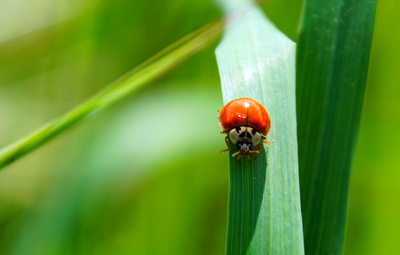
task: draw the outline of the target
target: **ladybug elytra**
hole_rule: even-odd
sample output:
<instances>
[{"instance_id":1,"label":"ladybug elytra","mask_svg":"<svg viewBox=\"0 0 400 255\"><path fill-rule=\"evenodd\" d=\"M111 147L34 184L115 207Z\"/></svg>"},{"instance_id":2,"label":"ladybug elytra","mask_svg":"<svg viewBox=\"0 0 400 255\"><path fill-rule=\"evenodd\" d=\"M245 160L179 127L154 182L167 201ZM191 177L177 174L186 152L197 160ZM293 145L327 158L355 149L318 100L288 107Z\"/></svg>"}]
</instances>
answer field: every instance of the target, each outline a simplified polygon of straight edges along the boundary
<instances>
[{"instance_id":1,"label":"ladybug elytra","mask_svg":"<svg viewBox=\"0 0 400 255\"><path fill-rule=\"evenodd\" d=\"M256 157L254 153L259 153L260 149L260 143L270 143L265 140L269 132L271 123L270 117L264 107L260 103L253 99L245 97L243 98L234 99L221 108L218 118L220 127L223 131L221 133L226 134L225 141L228 147L227 149L220 151L223 152L229 151L231 147L229 141L236 146L238 151L233 154L232 157L238 156L236 161L239 161L241 157L247 157L249 162L251 162L251 157Z\"/></svg>"}]
</instances>

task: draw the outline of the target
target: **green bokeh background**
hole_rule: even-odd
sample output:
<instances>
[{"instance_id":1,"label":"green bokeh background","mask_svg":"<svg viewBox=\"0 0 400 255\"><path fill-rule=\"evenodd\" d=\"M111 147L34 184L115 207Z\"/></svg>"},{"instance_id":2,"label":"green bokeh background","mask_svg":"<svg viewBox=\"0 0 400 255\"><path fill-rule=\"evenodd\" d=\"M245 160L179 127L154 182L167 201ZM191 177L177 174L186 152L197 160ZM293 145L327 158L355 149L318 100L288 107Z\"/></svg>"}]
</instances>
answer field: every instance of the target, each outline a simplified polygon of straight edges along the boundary
<instances>
[{"instance_id":1,"label":"green bokeh background","mask_svg":"<svg viewBox=\"0 0 400 255\"><path fill-rule=\"evenodd\" d=\"M214 53L215 43L166 75L86 122L64 133L48 144L4 169L0 173L0 254L224 254L225 242L228 178L228 156L217 152L225 146L217 122L217 110L223 105ZM168 45L220 15L215 2L200 0L139 1L123 0L110 1L100 0L2 0L0 6L0 147L7 144L39 127L43 123L68 111L120 76ZM400 234L400 184L400 132L400 74L398 70L400 31L400 3L395 0L381 0L378 4L371 58L370 72L358 141L354 159L349 205L349 217L345 254L400 254L397 238ZM271 0L264 5L264 9L276 25L295 41L302 2L297 0Z\"/></svg>"}]
</instances>

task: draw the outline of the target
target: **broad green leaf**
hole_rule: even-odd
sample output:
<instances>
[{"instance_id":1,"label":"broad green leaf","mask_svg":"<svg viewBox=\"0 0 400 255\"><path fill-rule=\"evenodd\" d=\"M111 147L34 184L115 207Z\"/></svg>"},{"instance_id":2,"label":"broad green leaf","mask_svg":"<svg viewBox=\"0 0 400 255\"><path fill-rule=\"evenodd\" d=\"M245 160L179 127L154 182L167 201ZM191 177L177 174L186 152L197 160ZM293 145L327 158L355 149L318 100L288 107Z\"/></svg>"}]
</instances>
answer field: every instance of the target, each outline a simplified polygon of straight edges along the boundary
<instances>
[{"instance_id":1,"label":"broad green leaf","mask_svg":"<svg viewBox=\"0 0 400 255\"><path fill-rule=\"evenodd\" d=\"M0 169L39 147L85 118L89 117L124 97L173 68L178 64L203 48L213 41L220 34L221 28L221 21L217 19L188 35L157 54L115 82L81 105L62 116L49 122L31 134L11 144L0 151Z\"/></svg>"},{"instance_id":2,"label":"broad green leaf","mask_svg":"<svg viewBox=\"0 0 400 255\"><path fill-rule=\"evenodd\" d=\"M304 228L305 250L307 254L342 254L345 231L348 190L352 156L358 129L366 81L376 2L375 0L325 0L321 1L307 0L304 7L297 53L297 106L301 195Z\"/></svg>"},{"instance_id":3,"label":"broad green leaf","mask_svg":"<svg viewBox=\"0 0 400 255\"><path fill-rule=\"evenodd\" d=\"M233 147L229 153L230 181L228 222L226 254L303 254L303 240L298 173L297 142L295 96L295 44L284 35L269 21L258 7L255 7L242 17L239 22L228 22L221 42L216 49L216 54L221 81L223 99L224 103L239 97L250 97L262 103L270 114L272 121L271 130L267 138L271 143L262 147L261 153L250 163L242 159L239 163L230 156L236 151ZM225 12L229 12L236 8L248 3L248 1L219 0Z\"/></svg>"}]
</instances>

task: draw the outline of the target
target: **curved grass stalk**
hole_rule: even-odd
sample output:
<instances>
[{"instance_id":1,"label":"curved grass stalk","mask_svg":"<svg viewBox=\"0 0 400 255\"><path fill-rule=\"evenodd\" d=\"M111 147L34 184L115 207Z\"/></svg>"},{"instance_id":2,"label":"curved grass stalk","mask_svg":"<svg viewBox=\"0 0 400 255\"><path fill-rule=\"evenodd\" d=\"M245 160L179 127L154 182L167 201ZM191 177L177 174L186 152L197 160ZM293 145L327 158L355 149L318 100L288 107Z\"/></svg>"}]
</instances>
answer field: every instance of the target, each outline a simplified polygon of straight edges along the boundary
<instances>
[{"instance_id":1,"label":"curved grass stalk","mask_svg":"<svg viewBox=\"0 0 400 255\"><path fill-rule=\"evenodd\" d=\"M183 61L208 45L219 36L222 28L222 21L217 19L183 38L160 52L143 63L82 104L64 115L49 122L31 134L7 146L0 151L0 169L13 162L41 146L64 131L105 108L138 89L142 86L159 77Z\"/></svg>"}]
</instances>

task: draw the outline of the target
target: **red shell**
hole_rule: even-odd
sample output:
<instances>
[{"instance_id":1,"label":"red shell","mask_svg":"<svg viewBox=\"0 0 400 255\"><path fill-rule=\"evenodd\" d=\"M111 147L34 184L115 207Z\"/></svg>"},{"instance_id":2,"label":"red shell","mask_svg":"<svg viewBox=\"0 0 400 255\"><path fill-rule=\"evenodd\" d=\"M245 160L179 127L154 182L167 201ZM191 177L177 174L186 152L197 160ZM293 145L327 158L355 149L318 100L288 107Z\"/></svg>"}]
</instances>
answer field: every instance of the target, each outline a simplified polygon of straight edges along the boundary
<instances>
[{"instance_id":1,"label":"red shell","mask_svg":"<svg viewBox=\"0 0 400 255\"><path fill-rule=\"evenodd\" d=\"M271 123L270 117L266 110L260 103L253 99L244 97L246 98L241 98L235 99L231 101L221 108L218 118L219 118L219 124L222 129L224 133L228 133L232 129L239 126L249 126L253 128L262 134L266 136L269 132Z\"/></svg>"}]
</instances>

